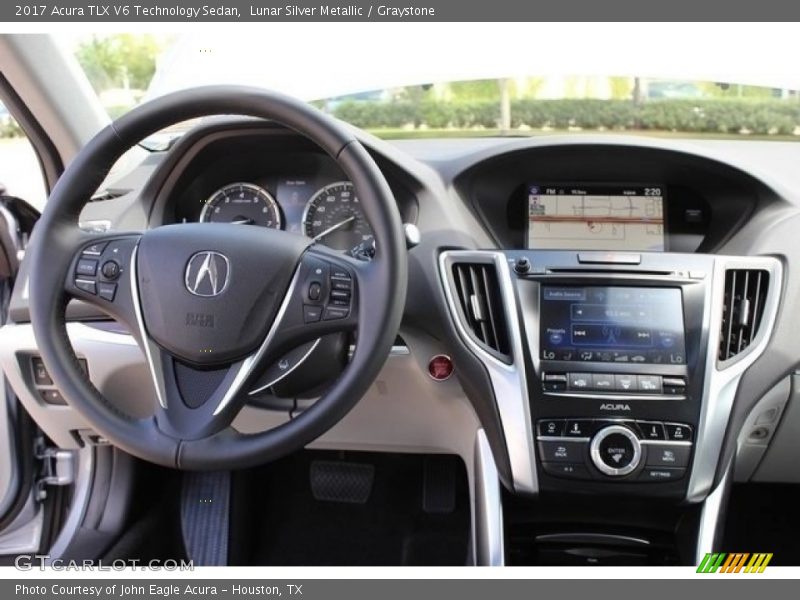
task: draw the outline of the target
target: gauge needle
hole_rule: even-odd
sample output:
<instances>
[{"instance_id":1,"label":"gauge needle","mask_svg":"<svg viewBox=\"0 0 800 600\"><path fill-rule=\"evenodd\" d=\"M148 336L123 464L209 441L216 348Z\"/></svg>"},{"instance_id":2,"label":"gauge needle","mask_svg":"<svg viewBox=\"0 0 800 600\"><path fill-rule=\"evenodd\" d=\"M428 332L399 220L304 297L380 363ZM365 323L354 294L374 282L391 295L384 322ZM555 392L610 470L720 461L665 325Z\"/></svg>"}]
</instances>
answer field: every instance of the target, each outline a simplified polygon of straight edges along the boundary
<instances>
[{"instance_id":1,"label":"gauge needle","mask_svg":"<svg viewBox=\"0 0 800 600\"><path fill-rule=\"evenodd\" d=\"M350 222L354 221L357 218L354 216L350 216L350 217L332 226L320 233L314 237L314 241L317 241L324 237L330 233L340 228Z\"/></svg>"},{"instance_id":2,"label":"gauge needle","mask_svg":"<svg viewBox=\"0 0 800 600\"><path fill-rule=\"evenodd\" d=\"M246 225L253 224L255 220L248 218L241 218L243 219L238 219L231 221L231 224L240 225Z\"/></svg>"}]
</instances>

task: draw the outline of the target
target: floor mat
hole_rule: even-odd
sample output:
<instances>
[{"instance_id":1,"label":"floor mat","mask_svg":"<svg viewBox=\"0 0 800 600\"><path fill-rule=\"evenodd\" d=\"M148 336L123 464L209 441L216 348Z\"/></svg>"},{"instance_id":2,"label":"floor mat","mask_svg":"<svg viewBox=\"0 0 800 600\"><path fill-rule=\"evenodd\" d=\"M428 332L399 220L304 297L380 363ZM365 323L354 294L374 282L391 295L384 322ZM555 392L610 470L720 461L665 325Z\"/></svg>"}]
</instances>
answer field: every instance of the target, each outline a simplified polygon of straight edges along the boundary
<instances>
[{"instance_id":1,"label":"floor mat","mask_svg":"<svg viewBox=\"0 0 800 600\"><path fill-rule=\"evenodd\" d=\"M729 503L721 551L732 552L762 552L774 554L770 564L774 566L800 566L800 544L797 539L797 534L800 530L800 513L797 509L800 504L800 485L776 484L744 484L733 486Z\"/></svg>"},{"instance_id":2,"label":"floor mat","mask_svg":"<svg viewBox=\"0 0 800 600\"><path fill-rule=\"evenodd\" d=\"M469 531L469 501L465 468L458 457L437 457L433 459L448 461L455 474L455 503L450 513L427 513L423 507L425 460L424 456L375 453L305 451L267 466L234 474L230 554L230 564L258 565L464 565L467 560ZM313 462L372 465L374 475L368 497L362 502L340 502L315 499L310 478Z\"/></svg>"}]
</instances>

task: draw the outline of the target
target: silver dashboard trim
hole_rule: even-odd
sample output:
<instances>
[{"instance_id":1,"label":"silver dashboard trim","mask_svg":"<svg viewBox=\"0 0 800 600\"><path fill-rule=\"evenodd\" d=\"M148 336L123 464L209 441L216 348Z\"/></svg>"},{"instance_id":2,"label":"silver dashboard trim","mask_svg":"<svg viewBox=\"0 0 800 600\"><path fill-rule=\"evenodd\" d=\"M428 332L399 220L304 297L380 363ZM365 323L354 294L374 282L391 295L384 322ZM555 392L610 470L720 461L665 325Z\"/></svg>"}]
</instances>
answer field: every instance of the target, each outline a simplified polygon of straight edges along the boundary
<instances>
[{"instance_id":1,"label":"silver dashboard trim","mask_svg":"<svg viewBox=\"0 0 800 600\"><path fill-rule=\"evenodd\" d=\"M685 500L695 504L705 499L712 490L727 427L740 380L745 371L762 355L772 334L779 307L783 284L782 265L778 259L770 257L748 257L718 256L714 259L714 266L710 285L706 292L704 326L708 334L704 382L700 415L695 440L696 447ZM768 271L770 279L760 328L752 344L742 353L733 359L719 364L717 358L723 309L724 288L726 271L733 269L763 269Z\"/></svg>"},{"instance_id":2,"label":"silver dashboard trim","mask_svg":"<svg viewBox=\"0 0 800 600\"><path fill-rule=\"evenodd\" d=\"M521 330L519 324L519 313L515 290L505 255L498 251L445 251L440 254L439 261L440 276L451 318L462 340L484 365L490 377L508 453L514 491L534 494L538 492L538 478L536 468L534 437L529 401ZM507 364L493 356L474 341L461 320L453 293L452 268L454 264L467 262L495 265L500 285L500 291L509 328L511 364Z\"/></svg>"},{"instance_id":3,"label":"silver dashboard trim","mask_svg":"<svg viewBox=\"0 0 800 600\"><path fill-rule=\"evenodd\" d=\"M732 465L729 465L720 483L714 491L708 495L703 503L698 530L698 534L695 552L695 564L700 564L707 553L713 553L716 547L719 535L719 526L725 504L727 499L731 477Z\"/></svg>"},{"instance_id":4,"label":"silver dashboard trim","mask_svg":"<svg viewBox=\"0 0 800 600\"><path fill-rule=\"evenodd\" d=\"M597 433L593 438L589 449L591 460L595 467L602 473L609 476L624 476L634 471L642 459L641 443L635 434L629 429L625 427L617 425L613 425L604 428ZM633 456L628 464L619 468L615 468L608 465L603 461L600 452L600 445L608 435L618 434L621 435L630 441L633 449Z\"/></svg>"},{"instance_id":5,"label":"silver dashboard trim","mask_svg":"<svg viewBox=\"0 0 800 600\"><path fill-rule=\"evenodd\" d=\"M474 564L481 566L505 566L503 518L499 478L495 462L484 429L479 429L476 434L474 454L474 496L473 525L473 554Z\"/></svg>"}]
</instances>

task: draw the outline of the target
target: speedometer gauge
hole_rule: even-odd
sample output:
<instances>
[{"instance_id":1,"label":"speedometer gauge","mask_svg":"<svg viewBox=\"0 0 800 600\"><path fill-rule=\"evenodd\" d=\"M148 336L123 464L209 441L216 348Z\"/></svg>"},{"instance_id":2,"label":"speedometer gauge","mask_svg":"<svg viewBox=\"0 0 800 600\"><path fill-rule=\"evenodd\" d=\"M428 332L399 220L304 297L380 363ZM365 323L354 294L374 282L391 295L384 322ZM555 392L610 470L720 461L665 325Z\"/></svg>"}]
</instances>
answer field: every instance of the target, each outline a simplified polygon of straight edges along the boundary
<instances>
[{"instance_id":1,"label":"speedometer gauge","mask_svg":"<svg viewBox=\"0 0 800 600\"><path fill-rule=\"evenodd\" d=\"M340 250L350 250L372 238L373 234L357 198L354 185L346 180L327 185L315 193L308 202L303 217L303 227L306 235L332 248Z\"/></svg>"},{"instance_id":2,"label":"speedometer gauge","mask_svg":"<svg viewBox=\"0 0 800 600\"><path fill-rule=\"evenodd\" d=\"M256 185L242 182L229 184L218 190L205 202L200 217L200 222L214 222L257 225L275 229L281 229L281 214L277 203L271 194L266 190Z\"/></svg>"}]
</instances>

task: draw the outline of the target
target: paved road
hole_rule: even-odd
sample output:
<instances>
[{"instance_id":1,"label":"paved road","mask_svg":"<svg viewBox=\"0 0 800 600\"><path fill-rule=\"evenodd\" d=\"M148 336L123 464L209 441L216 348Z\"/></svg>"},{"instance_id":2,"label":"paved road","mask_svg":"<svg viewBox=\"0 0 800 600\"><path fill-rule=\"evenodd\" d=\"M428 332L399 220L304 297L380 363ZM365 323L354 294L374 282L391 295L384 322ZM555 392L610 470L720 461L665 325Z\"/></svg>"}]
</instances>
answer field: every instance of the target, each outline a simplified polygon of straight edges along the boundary
<instances>
[{"instance_id":1,"label":"paved road","mask_svg":"<svg viewBox=\"0 0 800 600\"><path fill-rule=\"evenodd\" d=\"M14 139L0 139L0 181L7 189L9 194L23 198L39 209L43 207L46 197L43 181L37 158L26 138L16 138Z\"/></svg>"}]
</instances>

